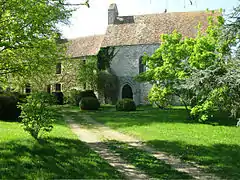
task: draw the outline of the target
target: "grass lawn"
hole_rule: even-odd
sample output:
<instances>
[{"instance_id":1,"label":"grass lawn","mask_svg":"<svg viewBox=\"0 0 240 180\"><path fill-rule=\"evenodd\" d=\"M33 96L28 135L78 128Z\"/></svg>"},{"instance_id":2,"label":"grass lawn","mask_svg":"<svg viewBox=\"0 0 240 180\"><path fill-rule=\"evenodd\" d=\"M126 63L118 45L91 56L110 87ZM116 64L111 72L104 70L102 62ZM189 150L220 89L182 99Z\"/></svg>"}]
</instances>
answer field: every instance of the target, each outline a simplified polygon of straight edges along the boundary
<instances>
[{"instance_id":1,"label":"grass lawn","mask_svg":"<svg viewBox=\"0 0 240 180\"><path fill-rule=\"evenodd\" d=\"M167 152L180 158L187 161L196 162L204 167L206 171L214 173L218 176L227 179L240 179L240 128L233 126L225 126L195 123L186 120L186 112L180 108L176 110L163 110L141 107L137 112L117 112L110 108L104 111L92 112L86 112L99 122L118 130L135 136L145 141L150 145L161 151Z\"/></svg>"},{"instance_id":2,"label":"grass lawn","mask_svg":"<svg viewBox=\"0 0 240 180\"><path fill-rule=\"evenodd\" d=\"M112 179L123 178L113 167L108 164L95 153L92 151L76 137L60 118L53 130L49 135L44 137L44 141L40 144L35 141L32 137L22 130L21 125L18 123L0 121L0 179L67 179L65 178L71 179L75 178L82 179Z\"/></svg>"}]
</instances>

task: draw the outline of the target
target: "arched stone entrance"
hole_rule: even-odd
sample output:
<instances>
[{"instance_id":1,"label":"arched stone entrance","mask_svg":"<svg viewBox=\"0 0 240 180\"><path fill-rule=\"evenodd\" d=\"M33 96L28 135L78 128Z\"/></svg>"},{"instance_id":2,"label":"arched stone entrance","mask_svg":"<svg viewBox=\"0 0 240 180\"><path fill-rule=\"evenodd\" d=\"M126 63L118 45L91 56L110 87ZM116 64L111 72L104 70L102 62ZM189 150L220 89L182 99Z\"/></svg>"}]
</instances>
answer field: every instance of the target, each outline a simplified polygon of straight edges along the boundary
<instances>
[{"instance_id":1,"label":"arched stone entrance","mask_svg":"<svg viewBox=\"0 0 240 180\"><path fill-rule=\"evenodd\" d=\"M127 84L123 86L122 91L122 99L126 98L133 99L133 92L131 87Z\"/></svg>"}]
</instances>

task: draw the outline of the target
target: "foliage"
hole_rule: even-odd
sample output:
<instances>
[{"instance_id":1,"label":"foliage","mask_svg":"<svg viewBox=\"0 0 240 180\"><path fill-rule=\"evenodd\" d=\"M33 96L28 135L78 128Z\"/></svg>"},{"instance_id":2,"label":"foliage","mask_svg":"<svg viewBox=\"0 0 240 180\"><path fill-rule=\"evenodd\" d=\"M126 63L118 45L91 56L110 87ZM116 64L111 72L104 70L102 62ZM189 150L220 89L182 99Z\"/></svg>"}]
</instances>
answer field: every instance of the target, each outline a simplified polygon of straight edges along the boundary
<instances>
[{"instance_id":1,"label":"foliage","mask_svg":"<svg viewBox=\"0 0 240 180\"><path fill-rule=\"evenodd\" d=\"M89 90L85 90L87 91L81 91L79 97L80 95L80 102L82 98L86 97L90 97L97 98L94 92L95 91Z\"/></svg>"},{"instance_id":2,"label":"foliage","mask_svg":"<svg viewBox=\"0 0 240 180\"><path fill-rule=\"evenodd\" d=\"M67 97L67 103L75 106L78 106L80 101L80 93L81 91L80 90L72 89L71 89L68 94Z\"/></svg>"},{"instance_id":3,"label":"foliage","mask_svg":"<svg viewBox=\"0 0 240 180\"><path fill-rule=\"evenodd\" d=\"M100 96L104 97L104 101L107 105L110 101L113 104L115 104L117 100L117 93L119 86L119 84L117 76L112 74L112 73L105 71L100 71L98 75L98 79L97 83L98 87L98 92Z\"/></svg>"},{"instance_id":4,"label":"foliage","mask_svg":"<svg viewBox=\"0 0 240 180\"><path fill-rule=\"evenodd\" d=\"M33 138L38 139L39 139L40 133L46 132L50 132L51 131L53 127L52 125L55 119L55 114L52 108L51 109L51 105L55 103L55 98L51 95L47 93L43 92L39 92L37 93L33 93L27 97L27 102L19 105L22 111L20 117L22 118L22 122L24 126L24 130L28 132Z\"/></svg>"},{"instance_id":5,"label":"foliage","mask_svg":"<svg viewBox=\"0 0 240 180\"><path fill-rule=\"evenodd\" d=\"M5 120L14 120L16 121L20 113L19 109L17 107L17 100L14 96L2 95L0 97L0 119Z\"/></svg>"},{"instance_id":6,"label":"foliage","mask_svg":"<svg viewBox=\"0 0 240 180\"><path fill-rule=\"evenodd\" d=\"M0 95L0 119L2 120L13 121L17 121L19 116L21 112L19 108L17 107L17 103L24 103L26 100L26 94L22 94L15 92L1 92Z\"/></svg>"},{"instance_id":7,"label":"foliage","mask_svg":"<svg viewBox=\"0 0 240 180\"><path fill-rule=\"evenodd\" d=\"M195 38L184 37L176 31L171 34L165 34L161 36L162 44L151 57L146 55L143 59L148 68L146 72L139 75L137 79L141 81L147 81L152 83L153 87L149 95L154 101L160 102L160 106L169 105L169 95L178 96L188 112L194 117L204 121L208 119L214 111L229 111L232 115L236 115L240 100L238 88L239 80L237 81L239 69L238 62L231 59L230 45L234 42L234 39L223 39L223 26L224 20L222 16L217 16L213 13L209 18L209 24L204 34L201 26L198 27L198 32ZM191 109L188 108L189 105Z\"/></svg>"},{"instance_id":8,"label":"foliage","mask_svg":"<svg viewBox=\"0 0 240 180\"><path fill-rule=\"evenodd\" d=\"M71 89L68 95L68 100L67 100L69 104L76 106L79 106L79 104L82 98L86 97L90 97L97 98L95 94L92 90L81 91L81 90L72 89L72 91Z\"/></svg>"},{"instance_id":9,"label":"foliage","mask_svg":"<svg viewBox=\"0 0 240 180\"><path fill-rule=\"evenodd\" d=\"M163 109L167 107L171 104L172 100L172 95L171 91L166 88L160 88L155 84L154 84L150 91L148 97L148 101L149 99L150 103L157 105L160 109Z\"/></svg>"},{"instance_id":10,"label":"foliage","mask_svg":"<svg viewBox=\"0 0 240 180\"><path fill-rule=\"evenodd\" d=\"M52 92L52 93L56 99L55 103L56 101L56 104L61 105L63 105L64 101L63 103L64 99L64 96L62 92Z\"/></svg>"},{"instance_id":11,"label":"foliage","mask_svg":"<svg viewBox=\"0 0 240 180\"><path fill-rule=\"evenodd\" d=\"M236 44L232 44L238 47L234 50L238 50L237 51L239 50L239 46L240 30L240 6L239 1L237 6L233 8L233 11L229 14L227 15L226 22L224 26L224 38L231 40L232 39L236 39L238 40L233 42ZM237 54L238 56L239 59L239 54ZM235 49L231 49L233 50Z\"/></svg>"},{"instance_id":12,"label":"foliage","mask_svg":"<svg viewBox=\"0 0 240 180\"><path fill-rule=\"evenodd\" d=\"M118 88L118 78L111 72L110 65L113 58L114 58L118 51L116 53L114 47L108 48L101 48L97 56L88 57L85 61L81 61L78 70L78 83L82 88L87 89L93 90L98 92L100 96L104 98L105 104L109 101L113 102L112 103L116 102L116 92Z\"/></svg>"},{"instance_id":13,"label":"foliage","mask_svg":"<svg viewBox=\"0 0 240 180\"><path fill-rule=\"evenodd\" d=\"M97 57L98 63L97 65L99 70L105 70L110 67L111 62L114 57L115 57L118 52L119 51L115 52L115 47L101 47L99 52L98 53Z\"/></svg>"},{"instance_id":14,"label":"foliage","mask_svg":"<svg viewBox=\"0 0 240 180\"><path fill-rule=\"evenodd\" d=\"M117 102L116 106L116 110L119 111L136 111L136 106L135 102L131 99L124 98L126 99L122 99Z\"/></svg>"},{"instance_id":15,"label":"foliage","mask_svg":"<svg viewBox=\"0 0 240 180\"><path fill-rule=\"evenodd\" d=\"M71 10L60 4L56 1L48 0L17 0L19 1L11 0L4 0L0 2L0 24L1 28L0 33L0 37L1 41L0 46L0 67L1 81L7 83L11 77L22 76L28 77L35 73L38 74L48 71L48 67L51 67L56 60L62 57L60 49L56 43L56 39L60 37L57 28L57 24L61 22L67 22L67 20L71 14Z\"/></svg>"},{"instance_id":16,"label":"foliage","mask_svg":"<svg viewBox=\"0 0 240 180\"><path fill-rule=\"evenodd\" d=\"M98 73L99 71L97 67L97 60L95 56L91 56L93 57L88 57L86 61L80 61L77 78L78 80L78 84L82 86L84 89L97 90L97 83Z\"/></svg>"},{"instance_id":17,"label":"foliage","mask_svg":"<svg viewBox=\"0 0 240 180\"><path fill-rule=\"evenodd\" d=\"M31 83L32 87L43 90L46 85L44 82L48 81L54 71L55 66L59 59L64 59L65 55L65 47L60 41L59 25L67 24L72 13L76 8L77 6L84 5L89 7L88 1L84 3L74 4L67 3L67 0L0 0L0 40L1 38L0 47L0 86L5 88L10 86L17 90L21 89L26 83Z\"/></svg>"},{"instance_id":18,"label":"foliage","mask_svg":"<svg viewBox=\"0 0 240 180\"><path fill-rule=\"evenodd\" d=\"M80 102L79 105L80 109L83 110L98 110L100 108L100 104L97 98L93 97L83 97Z\"/></svg>"}]
</instances>

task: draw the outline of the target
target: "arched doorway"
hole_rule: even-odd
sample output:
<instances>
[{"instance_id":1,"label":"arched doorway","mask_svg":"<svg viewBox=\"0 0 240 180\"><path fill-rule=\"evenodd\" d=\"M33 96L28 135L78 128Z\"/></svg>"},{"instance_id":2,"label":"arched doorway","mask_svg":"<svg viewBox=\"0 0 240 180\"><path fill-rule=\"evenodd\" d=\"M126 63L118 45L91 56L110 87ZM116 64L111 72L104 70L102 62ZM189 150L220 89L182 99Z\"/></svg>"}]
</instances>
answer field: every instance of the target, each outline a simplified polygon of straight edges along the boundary
<instances>
[{"instance_id":1,"label":"arched doorway","mask_svg":"<svg viewBox=\"0 0 240 180\"><path fill-rule=\"evenodd\" d=\"M122 99L127 98L133 99L133 95L132 88L127 84L123 86L122 91Z\"/></svg>"}]
</instances>

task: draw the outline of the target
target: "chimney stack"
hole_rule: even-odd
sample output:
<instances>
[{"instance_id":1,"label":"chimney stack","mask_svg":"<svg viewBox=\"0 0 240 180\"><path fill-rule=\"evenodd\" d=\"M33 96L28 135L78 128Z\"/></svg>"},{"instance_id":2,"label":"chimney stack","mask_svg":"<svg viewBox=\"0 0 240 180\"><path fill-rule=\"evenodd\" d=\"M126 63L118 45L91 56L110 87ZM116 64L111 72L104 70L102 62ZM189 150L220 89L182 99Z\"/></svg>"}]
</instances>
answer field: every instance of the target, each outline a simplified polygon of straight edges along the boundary
<instances>
[{"instance_id":1,"label":"chimney stack","mask_svg":"<svg viewBox=\"0 0 240 180\"><path fill-rule=\"evenodd\" d=\"M118 11L117 6L114 2L113 4L110 4L108 11L108 24L114 24L116 19L118 16Z\"/></svg>"}]
</instances>

